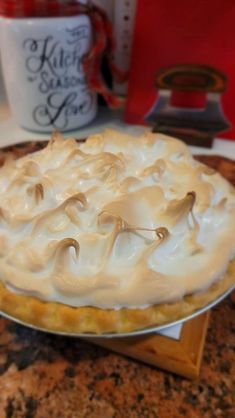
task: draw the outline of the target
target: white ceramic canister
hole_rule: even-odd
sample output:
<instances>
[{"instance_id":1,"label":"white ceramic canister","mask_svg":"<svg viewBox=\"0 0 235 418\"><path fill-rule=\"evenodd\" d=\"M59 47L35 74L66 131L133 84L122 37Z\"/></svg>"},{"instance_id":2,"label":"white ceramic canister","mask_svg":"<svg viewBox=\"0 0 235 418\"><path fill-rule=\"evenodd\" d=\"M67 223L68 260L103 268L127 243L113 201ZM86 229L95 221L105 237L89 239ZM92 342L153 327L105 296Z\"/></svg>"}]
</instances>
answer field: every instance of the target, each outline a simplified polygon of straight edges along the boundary
<instances>
[{"instance_id":1,"label":"white ceramic canister","mask_svg":"<svg viewBox=\"0 0 235 418\"><path fill-rule=\"evenodd\" d=\"M89 16L82 14L78 16L38 18L1 18L0 36L2 65L7 94L14 119L23 127L30 130L40 132L50 132L54 129L65 131L76 129L90 122L95 117L97 110L97 100L96 93L90 91L87 85L81 59L90 49L92 42L92 30Z\"/></svg>"}]
</instances>

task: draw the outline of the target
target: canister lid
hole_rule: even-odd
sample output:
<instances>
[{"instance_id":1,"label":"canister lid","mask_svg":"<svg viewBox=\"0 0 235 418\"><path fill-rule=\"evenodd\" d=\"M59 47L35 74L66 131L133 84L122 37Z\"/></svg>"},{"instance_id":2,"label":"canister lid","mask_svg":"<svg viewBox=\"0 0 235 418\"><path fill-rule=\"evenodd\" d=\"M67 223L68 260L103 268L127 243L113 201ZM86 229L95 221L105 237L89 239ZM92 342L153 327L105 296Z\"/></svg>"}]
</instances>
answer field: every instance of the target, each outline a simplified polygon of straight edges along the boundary
<instances>
[{"instance_id":1,"label":"canister lid","mask_svg":"<svg viewBox=\"0 0 235 418\"><path fill-rule=\"evenodd\" d=\"M84 13L83 7L89 3L89 0L2 0L0 3L0 16L12 18L37 17L43 17L66 16L75 15L80 13Z\"/></svg>"}]
</instances>

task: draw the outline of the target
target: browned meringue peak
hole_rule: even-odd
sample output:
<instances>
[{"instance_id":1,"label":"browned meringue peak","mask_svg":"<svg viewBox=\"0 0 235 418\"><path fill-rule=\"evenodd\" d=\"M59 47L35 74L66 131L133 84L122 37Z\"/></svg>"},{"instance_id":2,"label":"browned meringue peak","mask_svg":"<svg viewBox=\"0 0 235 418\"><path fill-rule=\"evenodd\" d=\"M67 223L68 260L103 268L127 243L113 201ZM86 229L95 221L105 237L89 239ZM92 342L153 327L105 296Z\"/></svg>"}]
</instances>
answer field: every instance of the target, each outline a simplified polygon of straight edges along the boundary
<instances>
[{"instance_id":1,"label":"browned meringue peak","mask_svg":"<svg viewBox=\"0 0 235 418\"><path fill-rule=\"evenodd\" d=\"M24 236L24 231L27 231L27 233L30 233L32 227L31 222L33 218L32 214L29 212L22 214L12 214L12 210L8 210L4 209L4 211L1 207L0 212L0 232L2 228L8 237L9 235L9 230L13 232L12 233L11 237L15 236L16 239L20 239L19 235L20 237Z\"/></svg>"},{"instance_id":2,"label":"browned meringue peak","mask_svg":"<svg viewBox=\"0 0 235 418\"><path fill-rule=\"evenodd\" d=\"M64 161L64 165L71 163L75 165L76 165L77 161L78 161L85 158L89 156L90 155L86 153L77 148L75 149L73 148L69 154L67 156Z\"/></svg>"},{"instance_id":3,"label":"browned meringue peak","mask_svg":"<svg viewBox=\"0 0 235 418\"><path fill-rule=\"evenodd\" d=\"M71 256L70 251L71 247L75 250L75 254L76 258L78 258L80 249L80 245L79 244L75 239L71 238L65 238L63 239L57 243L57 247L55 253L55 271L54 269L55 274L59 273L65 269L65 267L67 271L69 268L69 264Z\"/></svg>"},{"instance_id":4,"label":"browned meringue peak","mask_svg":"<svg viewBox=\"0 0 235 418\"><path fill-rule=\"evenodd\" d=\"M117 238L120 233L126 231L128 227L128 223L124 220L118 215L113 214L106 211L102 211L98 216L98 223L99 229L102 235L107 236L108 236L108 243L106 247L106 249L103 256L103 263L105 268L105 264L111 256L113 251L113 248L115 244Z\"/></svg>"},{"instance_id":5,"label":"browned meringue peak","mask_svg":"<svg viewBox=\"0 0 235 418\"><path fill-rule=\"evenodd\" d=\"M3 200L2 204L3 204L5 209L7 208L11 208L8 215L8 220L13 227L13 225L17 226L17 223L27 221L31 219L36 209L40 210L38 207L43 200L44 196L44 192L43 187L40 183L32 184L23 183L23 185L19 180L18 187L16 187L17 183L15 184L13 188L9 190L9 194L7 198Z\"/></svg>"},{"instance_id":6,"label":"browned meringue peak","mask_svg":"<svg viewBox=\"0 0 235 418\"><path fill-rule=\"evenodd\" d=\"M65 210L64 211L72 223L78 226L81 226L80 218L79 217L79 213L86 210L88 206L86 196L84 193L78 193L70 197L64 202L62 203L61 208Z\"/></svg>"},{"instance_id":7,"label":"browned meringue peak","mask_svg":"<svg viewBox=\"0 0 235 418\"><path fill-rule=\"evenodd\" d=\"M143 253L143 257L149 256L155 249L159 245L169 236L169 232L166 227L151 228L147 228L136 225L132 225L123 219L118 215L113 214L106 211L102 211L98 216L98 224L103 227L102 232L108 234L110 231L110 225L113 225L113 230L111 231L109 243L105 256L106 262L110 256L111 257L114 250L114 246L119 235L125 233L129 233L134 234L142 239L143 243L142 247L148 246L147 248ZM142 234L145 232L152 232L151 236L147 238L147 237Z\"/></svg>"},{"instance_id":8,"label":"browned meringue peak","mask_svg":"<svg viewBox=\"0 0 235 418\"><path fill-rule=\"evenodd\" d=\"M145 251L145 258L146 266L156 271L167 274L166 276L180 277L180 275L189 277L189 281L192 280L191 276L191 264L195 262L194 270L197 271L197 267L198 259L192 259L198 255L202 256L202 260L206 255L207 249L198 241L199 229L198 224L192 215L192 225L188 223L187 228L182 232L176 235L174 230L172 234L167 230L161 242L161 245L153 245L153 250L150 248ZM180 265L183 261L185 263L184 270L180 269ZM177 264L178 270L174 269ZM185 268L186 265L188 268L188 272ZM194 277L196 281L195 275Z\"/></svg>"},{"instance_id":9,"label":"browned meringue peak","mask_svg":"<svg viewBox=\"0 0 235 418\"><path fill-rule=\"evenodd\" d=\"M194 166L196 171L199 175L203 175L210 176L215 175L217 173L216 170L211 167L207 166L206 165L202 163L197 163L199 162L195 161L195 165Z\"/></svg>"},{"instance_id":10,"label":"browned meringue peak","mask_svg":"<svg viewBox=\"0 0 235 418\"><path fill-rule=\"evenodd\" d=\"M75 142L76 141L72 138L68 138L65 142L64 139L64 137L62 135L59 131L56 130L52 132L52 136L47 145L47 147L42 150L42 152L46 150L46 148L49 149L51 151L55 150L54 149L54 147L59 148L67 148L72 146L70 145L74 146Z\"/></svg>"},{"instance_id":11,"label":"browned meringue peak","mask_svg":"<svg viewBox=\"0 0 235 418\"><path fill-rule=\"evenodd\" d=\"M33 225L32 234L36 234L43 231L45 228L48 232L55 233L60 232L64 230L68 227L71 222L76 225L80 225L79 216L79 212L86 210L87 206L87 202L86 197L84 193L79 192L65 199L59 206L55 207L45 210L42 214L36 215L31 217L30 221L33 221Z\"/></svg>"},{"instance_id":12,"label":"browned meringue peak","mask_svg":"<svg viewBox=\"0 0 235 418\"><path fill-rule=\"evenodd\" d=\"M163 174L166 168L166 164L164 160L161 158L157 160L156 160L154 164L145 168L140 175L142 176L155 175L157 180L159 180Z\"/></svg>"},{"instance_id":13,"label":"browned meringue peak","mask_svg":"<svg viewBox=\"0 0 235 418\"><path fill-rule=\"evenodd\" d=\"M32 160L27 160L29 161L25 161L21 167L21 171L24 175L32 177L37 177L41 175L41 172L39 164L36 161Z\"/></svg>"},{"instance_id":14,"label":"browned meringue peak","mask_svg":"<svg viewBox=\"0 0 235 418\"><path fill-rule=\"evenodd\" d=\"M47 263L51 256L51 252L49 251L50 247L47 246L47 250L46 252L41 249L39 250L30 246L30 240L26 239L16 244L14 251L10 251L7 255L8 263L10 265L16 265L18 269L28 270L32 272L37 272L45 268L45 263Z\"/></svg>"},{"instance_id":15,"label":"browned meringue peak","mask_svg":"<svg viewBox=\"0 0 235 418\"><path fill-rule=\"evenodd\" d=\"M51 277L51 280L56 290L70 296L81 295L92 292L92 289L100 286L104 286L107 288L115 288L117 283L116 279L112 280L102 272L99 272L101 267L103 267L102 260L99 256L98 259L100 265L96 271L89 273L89 269L92 265L94 257L90 254L91 259L90 263L86 260L85 268L82 268L82 248L77 241L71 238L66 238L58 243L55 257L55 261L53 273ZM91 246L96 244L96 238L94 233L90 238L87 233L86 236L91 247L87 251L94 249ZM103 239L103 242L107 244L107 239ZM70 252L73 247L74 253ZM102 239L100 235L98 239ZM84 236L83 238L83 246L84 244ZM80 274L78 275L78 270Z\"/></svg>"},{"instance_id":16,"label":"browned meringue peak","mask_svg":"<svg viewBox=\"0 0 235 418\"><path fill-rule=\"evenodd\" d=\"M121 218L129 224L150 227L150 228L154 226L154 214L159 208L164 207L165 203L164 195L162 189L158 186L148 186L140 189L136 191L123 194L114 199L110 202L103 206L102 211L115 215ZM143 223L144 218L144 225Z\"/></svg>"},{"instance_id":17,"label":"browned meringue peak","mask_svg":"<svg viewBox=\"0 0 235 418\"><path fill-rule=\"evenodd\" d=\"M169 152L173 154L189 156L189 151L186 145L180 141L170 137L160 134L154 136L151 132L146 132L142 135L137 137L133 137L127 134L118 132L111 129L106 129L103 133L97 134L90 136L86 142L81 146L82 150L86 151L88 150L93 153L112 150L111 152L115 154L122 152L127 156L130 152L133 156L136 149L143 149L151 151L156 147L160 150L155 153L156 157L155 159L159 158L165 155Z\"/></svg>"},{"instance_id":18,"label":"browned meringue peak","mask_svg":"<svg viewBox=\"0 0 235 418\"><path fill-rule=\"evenodd\" d=\"M142 185L141 180L140 181L137 177L131 176L127 177L118 185L119 190L121 193L125 193L134 191L137 186L137 188L140 187Z\"/></svg>"},{"instance_id":19,"label":"browned meringue peak","mask_svg":"<svg viewBox=\"0 0 235 418\"><path fill-rule=\"evenodd\" d=\"M163 192L159 186L153 186L149 187L146 187L139 190L121 195L103 207L102 211L114 216L118 217L128 224L147 231L149 227L151 231L163 226L171 229L182 222L180 221L187 222L187 218L192 209L195 202L196 196L194 192L189 192L183 199L166 202Z\"/></svg>"},{"instance_id":20,"label":"browned meringue peak","mask_svg":"<svg viewBox=\"0 0 235 418\"><path fill-rule=\"evenodd\" d=\"M45 269L48 269L48 265L53 261L52 255L55 253L56 241L52 241L43 248L32 247L29 238L19 241L13 249L9 244L7 251L6 250L1 263L1 278L10 289L14 291L25 291L44 298L51 294L51 285L48 279L48 274L45 274ZM32 275L34 276L34 280L32 280Z\"/></svg>"},{"instance_id":21,"label":"browned meringue peak","mask_svg":"<svg viewBox=\"0 0 235 418\"><path fill-rule=\"evenodd\" d=\"M190 160L176 163L166 159L162 165L164 169L162 168L160 175L156 175L155 179L158 185L159 181L165 190L166 196L168 193L171 199L175 196L182 198L189 190L189 185L191 186L191 190L197 190L197 199L196 203L197 209L201 212L210 206L212 200L215 193L215 188L208 177L204 180L202 180L202 175L207 173L203 167L199 170L198 166L194 167ZM154 171L154 166L149 168ZM210 173L210 177L213 177L213 173ZM144 174L148 174L147 169Z\"/></svg>"},{"instance_id":22,"label":"browned meringue peak","mask_svg":"<svg viewBox=\"0 0 235 418\"><path fill-rule=\"evenodd\" d=\"M159 246L165 242L170 238L170 234L167 228L163 227L159 227L151 231L154 231L156 235L156 237L155 241L150 244L144 252L143 255L143 256L144 261L147 265L148 259L151 255ZM136 228L137 232L139 230L144 230L146 229L140 228Z\"/></svg>"},{"instance_id":23,"label":"browned meringue peak","mask_svg":"<svg viewBox=\"0 0 235 418\"><path fill-rule=\"evenodd\" d=\"M158 217L159 219L159 215L163 225L166 225L168 228L177 226L177 224L181 224L182 221L187 221L188 216L191 211L192 213L192 210L196 200L196 193L192 191L193 192L188 192L186 196L183 199L179 200L173 199L175 200L171 200L163 212L159 214Z\"/></svg>"},{"instance_id":24,"label":"browned meringue peak","mask_svg":"<svg viewBox=\"0 0 235 418\"><path fill-rule=\"evenodd\" d=\"M223 223L227 217L230 210L230 209L233 210L233 207L230 208L230 205L227 197L223 197L217 203L207 208L203 214L204 220L212 218L215 226Z\"/></svg>"},{"instance_id":25,"label":"browned meringue peak","mask_svg":"<svg viewBox=\"0 0 235 418\"><path fill-rule=\"evenodd\" d=\"M24 218L27 223L28 221L28 215L25 219L24 216L20 216L19 219L15 219L15 217L12 213L12 209L10 205L8 209L1 207L0 208L0 228L4 228L4 229L8 234L8 228L12 228L14 230L19 228L20 230L22 227L22 223L24 223Z\"/></svg>"},{"instance_id":26,"label":"browned meringue peak","mask_svg":"<svg viewBox=\"0 0 235 418\"><path fill-rule=\"evenodd\" d=\"M3 191L5 190L12 179L14 177L15 173L16 162L11 153L8 153L4 161L2 166L0 166L0 190Z\"/></svg>"},{"instance_id":27,"label":"browned meringue peak","mask_svg":"<svg viewBox=\"0 0 235 418\"><path fill-rule=\"evenodd\" d=\"M8 213L5 208L0 207L0 226L2 222L3 223L4 223L8 221Z\"/></svg>"},{"instance_id":28,"label":"browned meringue peak","mask_svg":"<svg viewBox=\"0 0 235 418\"><path fill-rule=\"evenodd\" d=\"M35 201L36 205L37 204L42 200L43 200L44 196L44 188L42 184L43 183L37 183L32 185L27 188L27 193L31 196L32 196Z\"/></svg>"},{"instance_id":29,"label":"browned meringue peak","mask_svg":"<svg viewBox=\"0 0 235 418\"><path fill-rule=\"evenodd\" d=\"M21 218L19 222L16 222L12 221L12 216L11 211L4 208L0 207L0 229L4 228L4 230L9 228L9 225L14 231L14 228L20 227L21 229L22 225ZM28 220L28 216L26 220L27 222Z\"/></svg>"},{"instance_id":30,"label":"browned meringue peak","mask_svg":"<svg viewBox=\"0 0 235 418\"><path fill-rule=\"evenodd\" d=\"M44 176L50 179L53 186L55 195L57 195L60 200L65 198L69 194L76 192L76 188L81 182L84 186L84 191L90 190L89 181L91 180L97 184L98 180L99 180L111 187L115 187L119 175L123 172L124 164L121 158L109 153L103 153L94 156L90 155L84 157L71 163L72 164L67 163L59 170L56 168L49 169L45 172ZM68 189L58 187L64 183L66 177L68 181ZM85 186L87 181L87 187Z\"/></svg>"},{"instance_id":31,"label":"browned meringue peak","mask_svg":"<svg viewBox=\"0 0 235 418\"><path fill-rule=\"evenodd\" d=\"M185 257L186 255L189 257L203 250L205 253L205 249L199 241L199 233L198 224L195 219L192 213L187 219L182 219L180 223L176 224L175 228L170 228L171 233L168 235L168 240L163 243L168 245L169 250L166 251L170 257L177 257L178 248L180 251ZM156 253L156 258L158 255Z\"/></svg>"},{"instance_id":32,"label":"browned meringue peak","mask_svg":"<svg viewBox=\"0 0 235 418\"><path fill-rule=\"evenodd\" d=\"M79 170L82 172L86 172L94 175L98 175L101 173L103 174L104 170L108 168L113 167L120 170L125 170L125 168L124 159L120 156L118 156L109 152L103 152L94 155L90 155L83 158L83 160L79 161L77 165Z\"/></svg>"},{"instance_id":33,"label":"browned meringue peak","mask_svg":"<svg viewBox=\"0 0 235 418\"><path fill-rule=\"evenodd\" d=\"M132 225L127 222L119 216L104 211L99 214L98 219L98 224L102 229L100 230L102 234L108 238L108 244L104 253L103 252L104 268L106 263L116 255L115 247L122 247L122 242L124 248L126 248L126 244L130 243L131 235L140 238L140 248L136 252L135 256L139 257L137 253L141 256L144 257L152 253L157 246L167 237L169 233L167 229L163 227L161 228L146 228L139 226ZM129 248L124 250L125 252L125 257L128 256L128 252L129 250L133 251L130 246ZM150 237L146 237L146 232L151 233ZM143 249L147 248L147 250Z\"/></svg>"},{"instance_id":34,"label":"browned meringue peak","mask_svg":"<svg viewBox=\"0 0 235 418\"><path fill-rule=\"evenodd\" d=\"M40 249L36 244L31 241L30 236L20 242L15 246L14 251L10 250L5 257L8 262L8 264L13 266L16 265L18 269L25 269L31 272L36 273L40 273L37 278L40 280L44 277L49 275L53 272L55 268L55 263L58 267L60 259L65 261L66 256L66 252L69 247L73 247L76 252L76 258L79 254L79 244L75 239L71 238L65 238L61 240L52 239L51 241L45 243L45 242L40 241Z\"/></svg>"},{"instance_id":35,"label":"browned meringue peak","mask_svg":"<svg viewBox=\"0 0 235 418\"><path fill-rule=\"evenodd\" d=\"M40 167L35 161L31 160L26 161L21 164L17 162L21 161L16 159L12 165L12 163L5 169L3 166L3 174L8 175L8 177L4 189L8 192L12 192L13 195L17 190L18 192L19 187L26 185L31 183L31 181L35 181L34 177L40 176Z\"/></svg>"},{"instance_id":36,"label":"browned meringue peak","mask_svg":"<svg viewBox=\"0 0 235 418\"><path fill-rule=\"evenodd\" d=\"M9 242L8 238L4 235L3 236L0 232L0 257L6 256L5 255L8 250Z\"/></svg>"},{"instance_id":37,"label":"browned meringue peak","mask_svg":"<svg viewBox=\"0 0 235 418\"><path fill-rule=\"evenodd\" d=\"M44 173L47 169L56 169L65 165L66 160L73 150L77 150L77 143L74 138L69 138L65 140L63 138L58 132L54 132L51 139L46 147L41 150L29 155L40 165L40 166ZM22 158L22 160L27 159L27 156Z\"/></svg>"}]
</instances>

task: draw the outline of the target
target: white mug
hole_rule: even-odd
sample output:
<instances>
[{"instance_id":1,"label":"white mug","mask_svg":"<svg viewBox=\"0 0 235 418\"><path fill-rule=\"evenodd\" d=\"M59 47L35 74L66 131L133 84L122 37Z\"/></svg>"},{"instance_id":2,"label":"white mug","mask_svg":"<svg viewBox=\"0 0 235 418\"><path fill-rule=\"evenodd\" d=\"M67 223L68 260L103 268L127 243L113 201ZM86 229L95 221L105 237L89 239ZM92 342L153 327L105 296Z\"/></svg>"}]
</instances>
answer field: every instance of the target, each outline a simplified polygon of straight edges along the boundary
<instances>
[{"instance_id":1,"label":"white mug","mask_svg":"<svg viewBox=\"0 0 235 418\"><path fill-rule=\"evenodd\" d=\"M95 117L97 110L97 98L95 93L88 89L82 64L82 57L89 51L92 41L92 30L90 20L87 15L82 14L77 16L40 18L2 18L0 30L1 50L2 65L8 99L14 119L24 128L39 132L50 132L54 129L66 131L78 128L88 123Z\"/></svg>"}]
</instances>

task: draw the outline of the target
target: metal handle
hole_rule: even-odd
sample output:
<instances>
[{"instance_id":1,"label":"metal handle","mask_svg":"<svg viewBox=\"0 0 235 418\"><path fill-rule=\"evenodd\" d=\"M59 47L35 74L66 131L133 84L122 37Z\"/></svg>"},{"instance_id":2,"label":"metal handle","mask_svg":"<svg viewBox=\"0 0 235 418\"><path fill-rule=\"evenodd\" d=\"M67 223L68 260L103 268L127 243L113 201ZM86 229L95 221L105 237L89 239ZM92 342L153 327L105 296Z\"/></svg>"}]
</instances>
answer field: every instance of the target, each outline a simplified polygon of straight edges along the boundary
<instances>
[{"instance_id":1,"label":"metal handle","mask_svg":"<svg viewBox=\"0 0 235 418\"><path fill-rule=\"evenodd\" d=\"M219 93L225 91L227 82L227 78L224 73L210 66L190 64L186 64L184 65L177 65L161 69L156 75L155 84L158 89L164 89L176 91L207 92L215 92Z\"/></svg>"}]
</instances>

